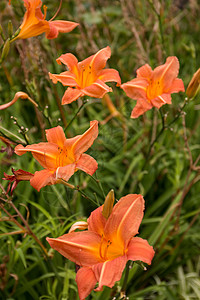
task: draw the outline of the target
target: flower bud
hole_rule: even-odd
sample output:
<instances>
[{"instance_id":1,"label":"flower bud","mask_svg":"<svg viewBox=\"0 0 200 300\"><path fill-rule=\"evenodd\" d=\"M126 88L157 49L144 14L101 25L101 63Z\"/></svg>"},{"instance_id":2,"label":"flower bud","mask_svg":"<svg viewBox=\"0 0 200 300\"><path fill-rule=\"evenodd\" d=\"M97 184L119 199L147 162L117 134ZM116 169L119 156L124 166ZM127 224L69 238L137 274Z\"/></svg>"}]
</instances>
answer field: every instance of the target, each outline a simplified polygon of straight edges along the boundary
<instances>
[{"instance_id":1,"label":"flower bud","mask_svg":"<svg viewBox=\"0 0 200 300\"><path fill-rule=\"evenodd\" d=\"M192 78L188 86L186 92L186 96L187 94L188 98L194 98L200 90L200 67L195 73Z\"/></svg>"},{"instance_id":2,"label":"flower bud","mask_svg":"<svg viewBox=\"0 0 200 300\"><path fill-rule=\"evenodd\" d=\"M9 20L8 25L8 34L10 38L12 37L13 33L13 26L11 20Z\"/></svg>"},{"instance_id":3,"label":"flower bud","mask_svg":"<svg viewBox=\"0 0 200 300\"><path fill-rule=\"evenodd\" d=\"M4 42L6 39L4 35L3 30L3 29L0 23L0 34Z\"/></svg>"},{"instance_id":4,"label":"flower bud","mask_svg":"<svg viewBox=\"0 0 200 300\"><path fill-rule=\"evenodd\" d=\"M112 211L114 203L115 198L114 195L114 190L112 189L108 194L105 199L105 200L102 213L105 218L106 218L107 220L110 215Z\"/></svg>"},{"instance_id":5,"label":"flower bud","mask_svg":"<svg viewBox=\"0 0 200 300\"><path fill-rule=\"evenodd\" d=\"M9 52L10 48L10 42L8 38L4 44L1 56L0 63L2 63L7 56Z\"/></svg>"}]
</instances>

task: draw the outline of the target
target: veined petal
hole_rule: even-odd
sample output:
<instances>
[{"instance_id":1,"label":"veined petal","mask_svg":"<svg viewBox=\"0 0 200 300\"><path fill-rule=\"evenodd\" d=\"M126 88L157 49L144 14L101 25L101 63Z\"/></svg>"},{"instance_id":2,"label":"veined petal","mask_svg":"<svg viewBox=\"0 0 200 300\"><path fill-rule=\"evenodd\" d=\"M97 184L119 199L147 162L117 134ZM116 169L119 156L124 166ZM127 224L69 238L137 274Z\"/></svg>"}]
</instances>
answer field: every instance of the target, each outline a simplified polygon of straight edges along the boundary
<instances>
[{"instance_id":1,"label":"veined petal","mask_svg":"<svg viewBox=\"0 0 200 300\"><path fill-rule=\"evenodd\" d=\"M59 126L49 129L45 130L46 134L47 141L51 143L55 143L56 144L62 148L63 148L64 144L64 143L66 139L63 129L61 126Z\"/></svg>"},{"instance_id":2,"label":"veined petal","mask_svg":"<svg viewBox=\"0 0 200 300\"><path fill-rule=\"evenodd\" d=\"M147 240L137 237L133 237L129 243L128 246L127 259L130 260L134 261L139 260L144 262L150 265L155 253L156 252L152 249L154 248L148 244Z\"/></svg>"},{"instance_id":3,"label":"veined petal","mask_svg":"<svg viewBox=\"0 0 200 300\"><path fill-rule=\"evenodd\" d=\"M91 292L94 288L96 284L97 281L93 271L91 268L87 267L83 267L79 269L76 276L76 282L78 287L78 291L80 300L84 300Z\"/></svg>"},{"instance_id":4,"label":"veined petal","mask_svg":"<svg viewBox=\"0 0 200 300\"><path fill-rule=\"evenodd\" d=\"M96 170L97 170L98 166L98 165L95 159L89 155L87 154L82 154L80 158L76 164L76 168L81 170L85 172L90 175L93 175Z\"/></svg>"},{"instance_id":5,"label":"veined petal","mask_svg":"<svg viewBox=\"0 0 200 300\"><path fill-rule=\"evenodd\" d=\"M131 238L138 233L138 230L143 217L144 204L144 200L142 195L133 194L129 194L126 196L121 198L118 202L114 207L110 216L107 221L104 231L107 239L114 240L115 238L123 243L125 248Z\"/></svg>"},{"instance_id":6,"label":"veined petal","mask_svg":"<svg viewBox=\"0 0 200 300\"><path fill-rule=\"evenodd\" d=\"M171 85L168 91L165 92L172 93L176 93L181 91L184 92L185 90L184 85L182 80L178 78L176 78Z\"/></svg>"},{"instance_id":7,"label":"veined petal","mask_svg":"<svg viewBox=\"0 0 200 300\"><path fill-rule=\"evenodd\" d=\"M45 170L37 171L35 172L34 177L30 179L30 183L34 189L35 188L38 191L40 191L41 188L47 185L52 185L57 183L57 179L55 177L55 172L49 170L43 169Z\"/></svg>"},{"instance_id":8,"label":"veined petal","mask_svg":"<svg viewBox=\"0 0 200 300\"><path fill-rule=\"evenodd\" d=\"M107 220L106 219L103 215L102 213L103 209L103 206L101 206L99 207L93 211L87 221L88 223L88 230L96 232L99 236L103 236L101 235L104 234L104 228Z\"/></svg>"},{"instance_id":9,"label":"veined petal","mask_svg":"<svg viewBox=\"0 0 200 300\"><path fill-rule=\"evenodd\" d=\"M64 64L68 67L69 71L75 72L75 68L78 73L77 69L78 61L76 57L72 54L71 53L67 53L62 55L57 59L56 60L58 64L64 63L62 64Z\"/></svg>"},{"instance_id":10,"label":"veined petal","mask_svg":"<svg viewBox=\"0 0 200 300\"><path fill-rule=\"evenodd\" d=\"M56 177L57 181L59 179L65 179L63 180L68 181L73 174L74 174L76 165L74 164L76 163L72 163L62 167L58 167L56 171Z\"/></svg>"},{"instance_id":11,"label":"veined petal","mask_svg":"<svg viewBox=\"0 0 200 300\"><path fill-rule=\"evenodd\" d=\"M74 89L69 87L65 92L63 97L62 100L62 105L68 104L76 100L80 97L84 95L82 91L83 90L81 90L74 88Z\"/></svg>"},{"instance_id":12,"label":"veined petal","mask_svg":"<svg viewBox=\"0 0 200 300\"><path fill-rule=\"evenodd\" d=\"M147 100L147 97L146 92L148 84L149 84L147 79L143 78L136 78L132 80L125 83L121 85L121 88L124 90L128 97L129 97L136 100L140 99Z\"/></svg>"},{"instance_id":13,"label":"veined petal","mask_svg":"<svg viewBox=\"0 0 200 300\"><path fill-rule=\"evenodd\" d=\"M49 21L48 24L49 22L50 31L46 33L46 37L49 39L53 39L58 37L59 32L66 33L72 31L75 27L79 25L79 24L74 22L68 21L63 21L57 20L55 21Z\"/></svg>"},{"instance_id":14,"label":"veined petal","mask_svg":"<svg viewBox=\"0 0 200 300\"><path fill-rule=\"evenodd\" d=\"M73 232L62 236L57 238L47 238L47 240L52 248L56 250L65 257L70 260L81 266L91 266L98 263L102 261L99 255L99 246L101 241L101 237L97 234L94 232L88 231L84 231L82 232Z\"/></svg>"},{"instance_id":15,"label":"veined petal","mask_svg":"<svg viewBox=\"0 0 200 300\"><path fill-rule=\"evenodd\" d=\"M81 91L85 94L83 95L87 95L91 97L102 98L106 93L111 92L112 92L112 88L111 88L108 86L102 81L98 79L94 82L94 83L89 86L86 87Z\"/></svg>"},{"instance_id":16,"label":"veined petal","mask_svg":"<svg viewBox=\"0 0 200 300\"><path fill-rule=\"evenodd\" d=\"M101 291L103 287L103 286L107 286L111 288L114 286L115 282L120 280L122 275L122 273L126 265L127 260L127 256L126 255L115 258L114 260L106 261L104 263L100 263L93 266L92 268L99 284L98 288L95 289L95 291Z\"/></svg>"},{"instance_id":17,"label":"veined petal","mask_svg":"<svg viewBox=\"0 0 200 300\"><path fill-rule=\"evenodd\" d=\"M110 58L111 54L111 50L109 46L106 47L100 50L94 55L90 64L92 69L92 72L95 72L98 76L99 71L101 71L106 65L107 60Z\"/></svg>"},{"instance_id":18,"label":"veined petal","mask_svg":"<svg viewBox=\"0 0 200 300\"><path fill-rule=\"evenodd\" d=\"M158 108L158 109L165 104L171 104L171 95L169 94L163 94L151 100L152 105Z\"/></svg>"},{"instance_id":19,"label":"veined petal","mask_svg":"<svg viewBox=\"0 0 200 300\"><path fill-rule=\"evenodd\" d=\"M120 85L121 83L121 79L119 75L119 72L117 70L113 69L103 69L105 70L101 70L98 75L99 80L103 81L104 82L113 82L111 81L117 82L117 85Z\"/></svg>"},{"instance_id":20,"label":"veined petal","mask_svg":"<svg viewBox=\"0 0 200 300\"><path fill-rule=\"evenodd\" d=\"M172 56L167 58L166 63L154 69L153 73L152 80L156 82L159 81L161 84L162 82L163 89L163 93L166 91L168 91L173 82L178 75L179 69L179 62L177 58L178 57Z\"/></svg>"},{"instance_id":21,"label":"veined petal","mask_svg":"<svg viewBox=\"0 0 200 300\"><path fill-rule=\"evenodd\" d=\"M15 153L20 156L27 152L27 151L32 153L33 156L44 168L49 169L56 169L57 167L57 158L59 155L58 145L51 143L42 143L44 142L36 144L29 145L25 147L24 146L20 144L15 147Z\"/></svg>"},{"instance_id":22,"label":"veined petal","mask_svg":"<svg viewBox=\"0 0 200 300\"><path fill-rule=\"evenodd\" d=\"M148 64L145 64L145 65L141 67L136 71L137 75L137 78L145 78L149 80L151 77L153 73L152 69L151 68Z\"/></svg>"},{"instance_id":23,"label":"veined petal","mask_svg":"<svg viewBox=\"0 0 200 300\"><path fill-rule=\"evenodd\" d=\"M81 154L88 150L88 148L90 148L96 138L97 138L98 134L98 121L95 120L90 122L90 127L85 133L81 135L79 139L78 138L72 147L72 150L76 159L76 161L80 158Z\"/></svg>"},{"instance_id":24,"label":"veined petal","mask_svg":"<svg viewBox=\"0 0 200 300\"><path fill-rule=\"evenodd\" d=\"M70 71L66 71L59 74L60 75L54 74L53 74L49 72L49 76L53 83L56 84L58 81L62 83L63 86L67 86L76 87L77 85L77 83L75 79L76 79L75 75L71 72Z\"/></svg>"},{"instance_id":25,"label":"veined petal","mask_svg":"<svg viewBox=\"0 0 200 300\"><path fill-rule=\"evenodd\" d=\"M141 115L145 113L145 112L149 110L153 107L152 104L146 101L141 99L142 100L137 100L137 102L135 106L132 111L131 116L131 118L137 118Z\"/></svg>"}]
</instances>

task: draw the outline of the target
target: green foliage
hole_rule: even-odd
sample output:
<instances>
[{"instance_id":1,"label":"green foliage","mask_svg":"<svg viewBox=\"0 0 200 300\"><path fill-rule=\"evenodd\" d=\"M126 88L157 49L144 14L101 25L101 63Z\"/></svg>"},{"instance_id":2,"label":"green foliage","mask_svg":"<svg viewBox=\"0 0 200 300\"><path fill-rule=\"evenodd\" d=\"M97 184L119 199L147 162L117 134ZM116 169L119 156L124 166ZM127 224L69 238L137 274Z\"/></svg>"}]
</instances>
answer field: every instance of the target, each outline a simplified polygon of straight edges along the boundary
<instances>
[{"instance_id":1,"label":"green foliage","mask_svg":"<svg viewBox=\"0 0 200 300\"><path fill-rule=\"evenodd\" d=\"M109 94L112 101L122 118L112 117L107 106L99 99L90 99L74 120L73 124L66 132L66 137L72 137L83 133L88 127L91 120L99 120L99 136L87 153L94 157L98 163L98 170L92 177L78 170L68 182L78 187L77 191L60 184L44 187L39 193L31 187L29 182L20 182L13 194L12 201L27 222L33 234L22 229L8 216L3 208L22 226L26 228L10 204L3 202L5 195L1 194L0 227L0 299L12 300L57 300L78 299L77 288L75 281L75 265L50 248L45 237L57 237L66 233L75 221L87 219L92 211L104 202L104 196L113 188L117 200L130 193L141 193L145 199L145 214L140 230L140 236L148 240L156 252L152 265L145 271L135 262L129 272L126 294L130 300L155 299L153 300L200 299L200 270L199 197L200 191L199 178L199 168L200 130L199 99L185 104L183 110L186 114L179 113L184 103L185 93L172 94L172 105L164 105L161 116L157 109L153 109L138 119L130 119L130 114L136 102L127 97L123 91L111 84L114 92ZM69 52L77 56L80 61L108 45L112 48L112 55L108 62L108 67L118 69L123 83L135 77L135 71L145 63L149 63L153 68L163 63L166 57L173 55L178 56L180 63L179 78L183 78L185 88L199 66L200 56L199 29L200 23L198 1L171 1L129 0L113 1L102 0L94 1L63 1L61 11L56 19L80 22L79 27L67 34L60 34L56 40L47 40L43 35L25 40L19 40L9 44L2 43L11 35L12 27L15 33L21 23L24 14L23 1L12 0L12 6L8 6L7 0L3 0L0 4L2 33L1 34L1 54L4 60L0 67L0 105L10 101L19 90L25 92L39 104L39 110L28 101L20 99L12 106L0 112L0 135L13 141L12 150L17 143L37 143L45 140L45 129L60 125L65 128L81 104L81 100L60 107L61 99L66 89L60 84L55 85L49 80L48 72L59 73L65 70L63 66L57 65L56 60L61 54ZM11 168L25 170L32 173L42 168L29 153L21 157L3 151L0 155L0 178L4 178L4 172L11 174ZM124 278L124 273L121 281L117 283L112 291L106 286L102 292L92 292L88 299L120 299L120 291ZM47 19L51 18L57 10L57 1L42 1L48 6ZM1 183L6 190L9 182L3 180ZM37 237L47 251L35 240L33 235ZM163 129L162 116L167 127ZM20 128L28 128L24 134ZM6 146L0 139L0 146ZM84 197L84 192L91 201ZM12 116L17 119L17 125Z\"/></svg>"}]
</instances>

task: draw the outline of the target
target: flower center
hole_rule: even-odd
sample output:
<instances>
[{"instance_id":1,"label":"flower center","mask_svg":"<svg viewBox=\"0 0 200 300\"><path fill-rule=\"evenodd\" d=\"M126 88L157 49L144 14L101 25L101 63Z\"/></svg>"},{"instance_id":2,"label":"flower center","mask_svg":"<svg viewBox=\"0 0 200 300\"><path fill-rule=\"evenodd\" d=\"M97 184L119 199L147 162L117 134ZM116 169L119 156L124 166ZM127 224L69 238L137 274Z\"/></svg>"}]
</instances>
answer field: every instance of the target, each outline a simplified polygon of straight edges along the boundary
<instances>
[{"instance_id":1,"label":"flower center","mask_svg":"<svg viewBox=\"0 0 200 300\"><path fill-rule=\"evenodd\" d=\"M101 258L105 261L108 260L112 260L120 256L123 256L124 254L124 246L123 244L119 242L119 243L115 241L116 242L109 240L111 239L107 239L102 235L101 241L99 249L99 254Z\"/></svg>"},{"instance_id":2,"label":"flower center","mask_svg":"<svg viewBox=\"0 0 200 300\"><path fill-rule=\"evenodd\" d=\"M56 157L56 166L58 167L62 167L67 165L70 164L74 163L75 161L74 157L73 157L69 155L68 154L67 149L59 147L58 146L58 150L59 154Z\"/></svg>"},{"instance_id":3,"label":"flower center","mask_svg":"<svg viewBox=\"0 0 200 300\"><path fill-rule=\"evenodd\" d=\"M90 65L86 66L84 66L82 65L79 71L80 72L79 74L79 78L78 83L81 89L85 88L85 87L89 86L93 83L94 83L95 80L94 75L92 72L91 67Z\"/></svg>"},{"instance_id":4,"label":"flower center","mask_svg":"<svg viewBox=\"0 0 200 300\"><path fill-rule=\"evenodd\" d=\"M163 89L162 82L158 80L156 80L150 79L149 86L147 88L147 98L150 100L154 99L163 93Z\"/></svg>"}]
</instances>

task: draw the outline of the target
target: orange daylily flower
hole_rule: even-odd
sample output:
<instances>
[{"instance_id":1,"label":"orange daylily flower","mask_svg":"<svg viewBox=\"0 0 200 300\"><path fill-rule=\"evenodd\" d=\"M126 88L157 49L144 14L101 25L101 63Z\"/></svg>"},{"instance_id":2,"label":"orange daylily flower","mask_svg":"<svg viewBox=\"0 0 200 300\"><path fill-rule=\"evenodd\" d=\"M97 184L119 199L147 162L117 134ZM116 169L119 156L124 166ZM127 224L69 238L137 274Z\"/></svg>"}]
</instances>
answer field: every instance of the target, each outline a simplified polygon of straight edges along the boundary
<instances>
[{"instance_id":1,"label":"orange daylily flower","mask_svg":"<svg viewBox=\"0 0 200 300\"><path fill-rule=\"evenodd\" d=\"M137 78L134 79L121 85L121 87L130 98L137 100L137 103L132 112L131 118L137 118L145 112L155 106L155 107L159 108L165 104L171 104L171 94L186 90L184 88L183 82L181 79L177 78L179 70L179 62L177 57L173 56L167 58L166 63L152 70L150 66L146 64L137 70Z\"/></svg>"},{"instance_id":2,"label":"orange daylily flower","mask_svg":"<svg viewBox=\"0 0 200 300\"><path fill-rule=\"evenodd\" d=\"M33 156L44 168L44 170L36 171L33 178L31 178L30 183L36 190L40 191L41 188L47 185L55 184L61 182L61 179L68 181L71 176L79 169L91 175L95 172L98 166L96 160L89 155L84 153L91 146L98 135L98 121L95 120L90 122L90 127L83 135L79 135L73 138L66 139L64 132L61 126L59 126L46 130L46 136L48 142L41 142L43 143L29 145L25 147L20 144L15 147L15 153L18 155L22 155L27 152L31 152Z\"/></svg>"},{"instance_id":3,"label":"orange daylily flower","mask_svg":"<svg viewBox=\"0 0 200 300\"><path fill-rule=\"evenodd\" d=\"M51 247L59 252L64 256L80 266L76 276L76 280L78 287L79 296L81 300L85 299L94 288L98 281L99 284L95 291L101 291L104 285L112 288L117 280L119 281L128 260L140 260L150 265L154 254L153 247L149 245L147 241L138 237L134 237L138 232L139 227L143 217L144 201L142 195L130 194L118 200L107 220L102 213L104 204L92 212L88 220L88 230L81 232L72 232L56 238L46 238Z\"/></svg>"},{"instance_id":4,"label":"orange daylily flower","mask_svg":"<svg viewBox=\"0 0 200 300\"><path fill-rule=\"evenodd\" d=\"M20 31L19 34L11 41L18 39L26 39L32 37L37 36L45 32L48 39L52 39L57 38L59 32L63 32L63 33L72 31L79 24L74 22L57 20L55 21L50 20L50 21L45 20L47 7L44 5L43 7L44 11L44 15L41 10L42 2L41 0L24 0L24 5L26 9L26 10L23 21L20 27Z\"/></svg>"},{"instance_id":5,"label":"orange daylily flower","mask_svg":"<svg viewBox=\"0 0 200 300\"><path fill-rule=\"evenodd\" d=\"M80 62L79 63L77 59L73 54L69 53L62 55L56 60L58 64L62 63L66 65L69 70L61 73L60 75L48 73L50 77L55 84L59 81L65 86L69 86L64 95L62 99L62 104L68 104L76 100L80 97L86 95L92 97L98 98L102 98L105 94L113 90L104 83L113 81L120 85L121 81L118 71L113 69L104 69L107 61L111 55L111 50L109 46L106 47L100 50L95 54Z\"/></svg>"}]
</instances>

